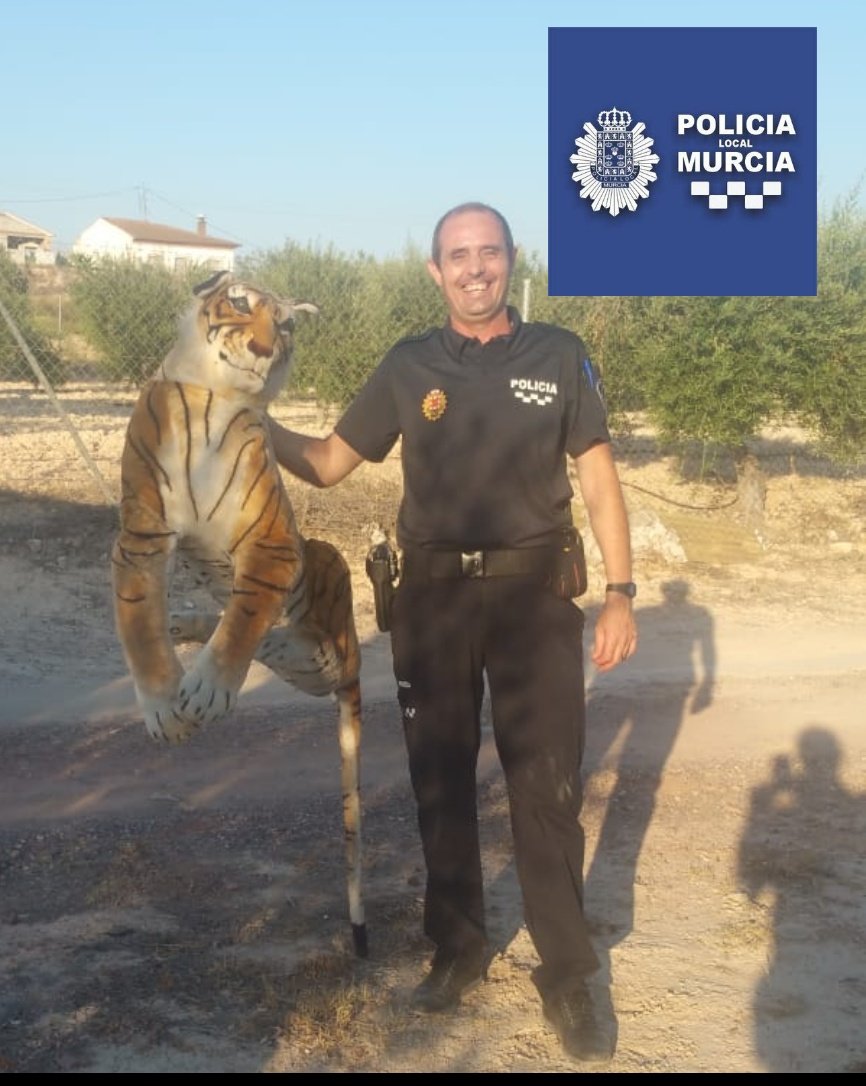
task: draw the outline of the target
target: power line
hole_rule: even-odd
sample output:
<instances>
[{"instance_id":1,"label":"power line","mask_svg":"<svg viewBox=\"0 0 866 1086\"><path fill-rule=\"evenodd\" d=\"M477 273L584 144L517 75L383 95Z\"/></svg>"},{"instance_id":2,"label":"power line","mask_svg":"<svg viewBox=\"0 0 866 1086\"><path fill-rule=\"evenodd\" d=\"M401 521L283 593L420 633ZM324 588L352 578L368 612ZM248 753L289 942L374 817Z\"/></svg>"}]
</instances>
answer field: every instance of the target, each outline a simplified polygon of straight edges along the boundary
<instances>
[{"instance_id":1,"label":"power line","mask_svg":"<svg viewBox=\"0 0 866 1086\"><path fill-rule=\"evenodd\" d=\"M97 199L126 194L137 190L128 188L118 190L74 196L51 197L33 198L14 198L0 195L0 204L30 204L73 202L92 199Z\"/></svg>"},{"instance_id":2,"label":"power line","mask_svg":"<svg viewBox=\"0 0 866 1086\"><path fill-rule=\"evenodd\" d=\"M194 213L170 200L161 194L150 189L149 193L170 207L193 220L198 218L199 212ZM240 242L247 245L253 244L246 239L230 231L224 229L218 224L212 223L208 218L208 224L227 238Z\"/></svg>"}]
</instances>

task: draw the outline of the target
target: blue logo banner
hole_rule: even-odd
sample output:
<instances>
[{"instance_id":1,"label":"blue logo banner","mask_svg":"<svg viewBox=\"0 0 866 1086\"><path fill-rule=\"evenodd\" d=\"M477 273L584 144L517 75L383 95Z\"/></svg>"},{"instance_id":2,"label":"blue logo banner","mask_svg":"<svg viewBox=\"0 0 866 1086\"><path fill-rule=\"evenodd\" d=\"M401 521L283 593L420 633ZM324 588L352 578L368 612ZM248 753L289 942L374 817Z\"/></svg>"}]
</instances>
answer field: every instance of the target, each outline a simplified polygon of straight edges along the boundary
<instances>
[{"instance_id":1,"label":"blue logo banner","mask_svg":"<svg viewBox=\"0 0 866 1086\"><path fill-rule=\"evenodd\" d=\"M550 27L548 45L548 189L549 293L570 296L735 295L814 296L817 290L817 29L813 28L599 28Z\"/></svg>"}]
</instances>

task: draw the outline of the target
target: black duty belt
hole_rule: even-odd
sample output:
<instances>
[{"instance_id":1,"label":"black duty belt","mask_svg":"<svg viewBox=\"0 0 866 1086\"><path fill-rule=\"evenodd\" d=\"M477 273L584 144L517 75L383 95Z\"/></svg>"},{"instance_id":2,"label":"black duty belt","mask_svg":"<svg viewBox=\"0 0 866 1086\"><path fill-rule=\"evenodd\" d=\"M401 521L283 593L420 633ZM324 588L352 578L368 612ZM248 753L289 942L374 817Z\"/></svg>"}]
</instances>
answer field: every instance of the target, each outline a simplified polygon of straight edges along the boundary
<instances>
[{"instance_id":1,"label":"black duty belt","mask_svg":"<svg viewBox=\"0 0 866 1086\"><path fill-rule=\"evenodd\" d=\"M431 579L500 577L505 576L535 576L547 579L552 574L553 550L550 546L513 549L499 549L467 551L411 549L403 553L403 572L410 577L427 577Z\"/></svg>"}]
</instances>

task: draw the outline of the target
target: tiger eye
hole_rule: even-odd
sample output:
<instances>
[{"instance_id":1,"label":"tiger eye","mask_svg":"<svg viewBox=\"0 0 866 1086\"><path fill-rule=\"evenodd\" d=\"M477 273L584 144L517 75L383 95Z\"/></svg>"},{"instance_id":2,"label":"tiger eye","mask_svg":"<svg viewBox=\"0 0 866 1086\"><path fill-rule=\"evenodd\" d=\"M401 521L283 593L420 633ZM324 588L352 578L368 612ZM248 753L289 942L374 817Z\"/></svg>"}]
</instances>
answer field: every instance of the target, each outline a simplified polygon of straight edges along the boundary
<instances>
[{"instance_id":1,"label":"tiger eye","mask_svg":"<svg viewBox=\"0 0 866 1086\"><path fill-rule=\"evenodd\" d=\"M239 295L235 297L229 296L229 301L233 308L239 313L246 315L251 315L251 309L247 297L243 295Z\"/></svg>"}]
</instances>

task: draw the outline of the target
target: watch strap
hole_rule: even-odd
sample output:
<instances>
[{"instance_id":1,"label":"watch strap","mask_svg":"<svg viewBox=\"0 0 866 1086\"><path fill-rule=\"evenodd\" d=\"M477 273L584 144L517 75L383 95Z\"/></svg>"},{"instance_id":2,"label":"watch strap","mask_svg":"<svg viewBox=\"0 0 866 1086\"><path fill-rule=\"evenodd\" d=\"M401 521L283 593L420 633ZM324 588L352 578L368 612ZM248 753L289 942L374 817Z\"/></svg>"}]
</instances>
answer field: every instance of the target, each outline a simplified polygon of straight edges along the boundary
<instances>
[{"instance_id":1,"label":"watch strap","mask_svg":"<svg viewBox=\"0 0 866 1086\"><path fill-rule=\"evenodd\" d=\"M617 582L615 583L606 583L605 592L616 592L624 595L630 598L635 598L637 591L635 582Z\"/></svg>"}]
</instances>

